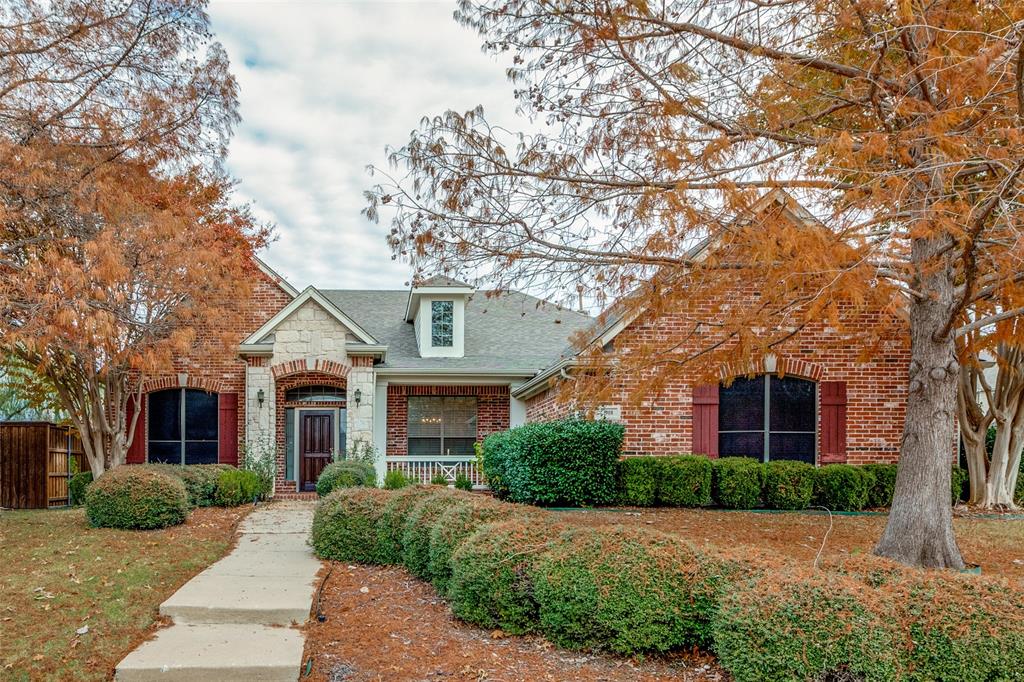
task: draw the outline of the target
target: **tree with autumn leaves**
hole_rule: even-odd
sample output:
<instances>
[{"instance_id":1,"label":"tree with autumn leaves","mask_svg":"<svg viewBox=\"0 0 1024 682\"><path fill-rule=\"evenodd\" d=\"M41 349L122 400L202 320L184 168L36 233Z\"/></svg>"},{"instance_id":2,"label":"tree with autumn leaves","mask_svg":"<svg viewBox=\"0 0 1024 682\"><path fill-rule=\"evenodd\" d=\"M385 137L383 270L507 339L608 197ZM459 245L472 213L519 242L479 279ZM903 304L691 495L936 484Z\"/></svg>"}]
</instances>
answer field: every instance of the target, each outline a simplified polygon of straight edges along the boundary
<instances>
[{"instance_id":1,"label":"tree with autumn leaves","mask_svg":"<svg viewBox=\"0 0 1024 682\"><path fill-rule=\"evenodd\" d=\"M988 351L1021 344L1020 314L1024 308L1021 229L1024 146L1024 4L1014 0L694 0L654 3L637 0L503 0L492 2L461 1L455 16L482 36L487 50L512 55L509 72L522 111L533 119L536 132L516 134L491 125L481 110L427 118L405 145L391 152L392 169L368 195L371 218L390 210L393 249L425 269L555 292L586 292L621 316L642 310L685 310L695 300L727 296L740 285L753 293L727 302L728 314L692 321L715 330L701 352L679 354L683 339L628 356L591 352L577 375L599 382L604 370L656 373L659 381L682 374L717 382L722 365L742 366L779 350L804 326L827 319L841 343L861 348L866 359L893 333L910 340L909 387L895 498L877 553L913 565L962 568L948 497L960 371ZM772 192L785 192L810 212L806 220L776 209L750 214Z\"/></svg>"},{"instance_id":2,"label":"tree with autumn leaves","mask_svg":"<svg viewBox=\"0 0 1024 682\"><path fill-rule=\"evenodd\" d=\"M29 392L54 395L79 431L95 476L124 462L126 450L138 431L137 416L142 384L149 373L172 370L174 358L185 355L196 340L197 330L236 313L233 302L242 298L253 251L266 241L267 229L255 225L247 209L232 202L232 183L219 168L233 124L238 120L237 88L221 46L211 39L204 0L59 1L20 0L0 7L0 278L0 349L13 365L28 372Z\"/></svg>"}]
</instances>

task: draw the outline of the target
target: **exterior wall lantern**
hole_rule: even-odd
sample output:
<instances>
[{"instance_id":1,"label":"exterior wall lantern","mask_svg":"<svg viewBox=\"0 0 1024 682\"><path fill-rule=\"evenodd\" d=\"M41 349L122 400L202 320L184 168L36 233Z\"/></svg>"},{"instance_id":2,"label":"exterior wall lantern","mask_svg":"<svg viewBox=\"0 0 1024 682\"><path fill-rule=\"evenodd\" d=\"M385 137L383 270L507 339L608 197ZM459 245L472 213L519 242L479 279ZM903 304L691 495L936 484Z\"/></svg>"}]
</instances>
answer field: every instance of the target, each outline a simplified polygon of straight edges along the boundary
<instances>
[{"instance_id":1,"label":"exterior wall lantern","mask_svg":"<svg viewBox=\"0 0 1024 682\"><path fill-rule=\"evenodd\" d=\"M356 406L360 406L359 405L361 401L362 395L361 389L357 388L354 392L353 396Z\"/></svg>"},{"instance_id":2,"label":"exterior wall lantern","mask_svg":"<svg viewBox=\"0 0 1024 682\"><path fill-rule=\"evenodd\" d=\"M262 388L257 391L257 399L258 405L261 409L263 407L265 400L265 393Z\"/></svg>"}]
</instances>

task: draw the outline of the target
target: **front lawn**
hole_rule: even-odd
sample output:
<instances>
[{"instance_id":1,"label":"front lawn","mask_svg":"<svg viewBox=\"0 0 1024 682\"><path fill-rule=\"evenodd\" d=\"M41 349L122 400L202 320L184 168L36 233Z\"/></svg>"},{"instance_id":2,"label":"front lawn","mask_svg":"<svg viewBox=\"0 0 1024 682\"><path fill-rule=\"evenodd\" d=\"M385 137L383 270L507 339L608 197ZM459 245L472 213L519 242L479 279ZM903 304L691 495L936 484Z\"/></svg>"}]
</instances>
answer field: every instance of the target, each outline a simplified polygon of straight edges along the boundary
<instances>
[{"instance_id":1,"label":"front lawn","mask_svg":"<svg viewBox=\"0 0 1024 682\"><path fill-rule=\"evenodd\" d=\"M157 621L159 604L190 578L225 554L233 543L237 526L250 507L232 508L206 508L193 510L186 524L156 531L125 531L89 527L82 509L46 511L0 512L0 680L54 679L109 680L118 661L151 633Z\"/></svg>"}]
</instances>

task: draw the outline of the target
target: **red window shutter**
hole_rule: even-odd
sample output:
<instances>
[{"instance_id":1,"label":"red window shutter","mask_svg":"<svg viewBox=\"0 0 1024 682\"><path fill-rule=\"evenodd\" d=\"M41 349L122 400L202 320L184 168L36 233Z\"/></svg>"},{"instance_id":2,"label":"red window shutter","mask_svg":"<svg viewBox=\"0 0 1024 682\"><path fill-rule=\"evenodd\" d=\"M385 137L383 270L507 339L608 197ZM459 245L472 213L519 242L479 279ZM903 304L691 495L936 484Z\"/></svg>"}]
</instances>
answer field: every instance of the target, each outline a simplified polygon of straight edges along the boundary
<instances>
[{"instance_id":1,"label":"red window shutter","mask_svg":"<svg viewBox=\"0 0 1024 682\"><path fill-rule=\"evenodd\" d=\"M706 455L710 457L718 457L719 384L694 386L693 391L693 409L692 420L693 432L692 437L693 453Z\"/></svg>"},{"instance_id":2,"label":"red window shutter","mask_svg":"<svg viewBox=\"0 0 1024 682\"><path fill-rule=\"evenodd\" d=\"M132 440L128 447L126 455L126 464L141 464L146 462L146 416L147 394L142 394L140 402L140 409ZM126 428L130 429L135 409L135 398L130 398L127 403L126 416Z\"/></svg>"},{"instance_id":3,"label":"red window shutter","mask_svg":"<svg viewBox=\"0 0 1024 682\"><path fill-rule=\"evenodd\" d=\"M219 447L218 462L238 466L238 397L236 393L219 393Z\"/></svg>"},{"instance_id":4,"label":"red window shutter","mask_svg":"<svg viewBox=\"0 0 1024 682\"><path fill-rule=\"evenodd\" d=\"M847 458L846 418L847 408L846 382L821 382L819 386L820 394L820 464L837 463L845 463Z\"/></svg>"}]
</instances>

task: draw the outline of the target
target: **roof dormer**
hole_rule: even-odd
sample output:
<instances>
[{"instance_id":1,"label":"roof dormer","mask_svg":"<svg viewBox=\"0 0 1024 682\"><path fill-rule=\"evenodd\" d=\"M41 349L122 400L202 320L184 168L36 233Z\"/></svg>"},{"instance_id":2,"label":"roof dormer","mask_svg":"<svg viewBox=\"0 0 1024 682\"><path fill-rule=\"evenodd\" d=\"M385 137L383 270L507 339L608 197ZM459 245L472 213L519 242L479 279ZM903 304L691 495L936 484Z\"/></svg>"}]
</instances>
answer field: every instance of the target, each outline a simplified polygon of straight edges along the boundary
<instances>
[{"instance_id":1,"label":"roof dormer","mask_svg":"<svg viewBox=\"0 0 1024 682\"><path fill-rule=\"evenodd\" d=\"M414 284L410 291L405 317L406 321L414 324L416 340L421 357L464 357L464 326L466 302L475 290L470 285L442 276L435 276Z\"/></svg>"}]
</instances>

